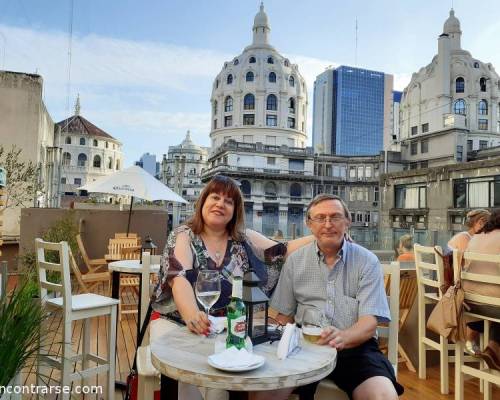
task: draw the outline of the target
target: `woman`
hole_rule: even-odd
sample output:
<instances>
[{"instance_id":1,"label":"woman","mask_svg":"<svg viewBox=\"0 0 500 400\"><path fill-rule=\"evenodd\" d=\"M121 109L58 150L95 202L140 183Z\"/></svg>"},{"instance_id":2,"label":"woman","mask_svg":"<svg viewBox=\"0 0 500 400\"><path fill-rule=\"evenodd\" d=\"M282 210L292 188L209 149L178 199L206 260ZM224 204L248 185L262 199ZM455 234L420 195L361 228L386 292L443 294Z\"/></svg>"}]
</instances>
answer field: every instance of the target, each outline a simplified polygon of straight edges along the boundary
<instances>
[{"instance_id":1,"label":"woman","mask_svg":"<svg viewBox=\"0 0 500 400\"><path fill-rule=\"evenodd\" d=\"M455 249L463 251L466 249L468 244L471 239L476 233L480 232L487 220L490 214L488 210L482 209L477 209L467 212L466 219L464 224L468 230L460 232L456 234L448 241L447 245L450 253Z\"/></svg>"},{"instance_id":2,"label":"woman","mask_svg":"<svg viewBox=\"0 0 500 400\"><path fill-rule=\"evenodd\" d=\"M482 232L474 235L467 246L466 251L485 254L500 254L500 209L495 209L491 214L484 226ZM491 339L484 352L477 354L481 357L484 358L489 367L500 370L500 324L496 323L491 323ZM463 280L463 291L492 297L500 297L500 285L496 284L474 282ZM468 272L487 275L500 276L500 266L495 263L484 261L473 261L466 267ZM482 305L468 302L472 312L496 318L500 318L500 307L494 306ZM482 331L483 324L481 320L479 323L470 323L469 327L478 331Z\"/></svg>"},{"instance_id":3,"label":"woman","mask_svg":"<svg viewBox=\"0 0 500 400\"><path fill-rule=\"evenodd\" d=\"M286 254L312 241L314 237L310 236L291 241L287 244L275 242L251 230L244 230L244 208L242 196L237 184L233 179L217 174L204 188L196 204L194 215L186 224L177 228L169 237L162 259L159 283L155 291L155 301L154 308L158 311L171 309L174 302L182 319L190 331L197 334L209 334L210 322L206 314L199 310L192 286L196 279L197 270L202 269L218 270L221 274L221 296L213 308L215 313L223 312L230 299L232 276L242 276L249 268L249 257L252 261L252 268L265 267L262 261L266 263L267 281L263 288L267 293L271 293L279 277L280 269ZM207 391L204 397L225 398L225 394L220 391Z\"/></svg>"}]
</instances>

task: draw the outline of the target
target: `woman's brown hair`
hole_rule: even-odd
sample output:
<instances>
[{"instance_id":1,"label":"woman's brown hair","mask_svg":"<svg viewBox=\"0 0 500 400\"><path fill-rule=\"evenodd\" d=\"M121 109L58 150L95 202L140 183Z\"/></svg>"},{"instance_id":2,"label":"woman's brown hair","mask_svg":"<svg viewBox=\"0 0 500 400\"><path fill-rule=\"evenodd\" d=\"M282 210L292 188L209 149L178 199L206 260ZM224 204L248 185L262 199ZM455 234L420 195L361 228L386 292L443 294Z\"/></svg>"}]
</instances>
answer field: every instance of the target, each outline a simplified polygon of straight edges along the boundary
<instances>
[{"instance_id":1,"label":"woman's brown hair","mask_svg":"<svg viewBox=\"0 0 500 400\"><path fill-rule=\"evenodd\" d=\"M470 211L469 211L466 216L465 225L466 227L471 228L479 221L482 219L488 219L490 215L490 211L483 209L478 209Z\"/></svg>"},{"instance_id":2,"label":"woman's brown hair","mask_svg":"<svg viewBox=\"0 0 500 400\"><path fill-rule=\"evenodd\" d=\"M500 208L495 208L491 213L489 217L482 230L483 233L487 233L497 229L500 229Z\"/></svg>"},{"instance_id":3,"label":"woman's brown hair","mask_svg":"<svg viewBox=\"0 0 500 400\"><path fill-rule=\"evenodd\" d=\"M216 175L211 180L203 189L195 205L195 212L187 224L194 234L200 235L203 231L205 222L203 221L202 210L203 206L208 196L213 193L222 194L232 199L234 203L234 211L233 216L226 227L228 233L235 241L241 241L245 239L244 230L244 208L242 196L240 190L236 181L231 178L221 175Z\"/></svg>"}]
</instances>

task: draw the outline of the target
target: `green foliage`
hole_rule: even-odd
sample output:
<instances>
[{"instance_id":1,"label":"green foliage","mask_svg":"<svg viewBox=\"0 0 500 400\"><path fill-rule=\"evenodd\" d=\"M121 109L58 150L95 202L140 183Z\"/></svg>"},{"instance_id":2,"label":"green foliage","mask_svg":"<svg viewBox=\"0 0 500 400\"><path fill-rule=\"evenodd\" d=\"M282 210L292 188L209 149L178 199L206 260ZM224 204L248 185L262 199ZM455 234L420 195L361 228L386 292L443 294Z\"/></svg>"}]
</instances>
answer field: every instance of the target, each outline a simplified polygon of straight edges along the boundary
<instances>
[{"instance_id":1,"label":"green foliage","mask_svg":"<svg viewBox=\"0 0 500 400\"><path fill-rule=\"evenodd\" d=\"M39 178L40 174L40 166L30 161L22 161L22 149L12 146L10 150L6 151L2 144L0 147L0 165L5 169L7 177L7 183L4 189L4 204L3 209L21 206L26 203L31 202L42 193L43 184Z\"/></svg>"},{"instance_id":2,"label":"green foliage","mask_svg":"<svg viewBox=\"0 0 500 400\"><path fill-rule=\"evenodd\" d=\"M41 345L41 325L45 317L39 299L35 299L31 296L36 289L35 284L32 280L26 280L14 289L10 296L4 296L0 301L0 386L6 386L15 375L26 365L34 360Z\"/></svg>"}]
</instances>

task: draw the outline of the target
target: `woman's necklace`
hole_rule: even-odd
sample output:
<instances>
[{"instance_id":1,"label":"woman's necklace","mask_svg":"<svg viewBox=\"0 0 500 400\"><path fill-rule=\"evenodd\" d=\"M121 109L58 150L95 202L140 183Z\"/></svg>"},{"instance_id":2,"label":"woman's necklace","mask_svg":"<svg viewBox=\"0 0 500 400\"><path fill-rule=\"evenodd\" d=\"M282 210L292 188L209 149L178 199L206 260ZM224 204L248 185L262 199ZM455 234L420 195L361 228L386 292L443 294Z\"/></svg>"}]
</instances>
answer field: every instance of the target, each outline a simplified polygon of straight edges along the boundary
<instances>
[{"instance_id":1,"label":"woman's necklace","mask_svg":"<svg viewBox=\"0 0 500 400\"><path fill-rule=\"evenodd\" d=\"M227 241L227 237L221 242L223 243L218 243L217 242L218 246L213 246L210 242L205 239L204 241L208 251L208 247L207 245L209 242L212 246L209 247L216 247L214 251L213 252L213 258L217 265L221 265L220 264L223 258L223 249L225 245L226 247Z\"/></svg>"}]
</instances>

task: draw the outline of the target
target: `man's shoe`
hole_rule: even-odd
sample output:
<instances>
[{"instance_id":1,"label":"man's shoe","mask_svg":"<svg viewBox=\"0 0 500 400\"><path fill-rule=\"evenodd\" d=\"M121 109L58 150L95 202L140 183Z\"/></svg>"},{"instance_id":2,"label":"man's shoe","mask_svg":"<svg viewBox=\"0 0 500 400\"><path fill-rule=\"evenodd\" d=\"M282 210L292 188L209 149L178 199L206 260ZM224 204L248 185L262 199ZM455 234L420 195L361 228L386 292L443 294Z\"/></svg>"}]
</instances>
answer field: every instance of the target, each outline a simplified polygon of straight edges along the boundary
<instances>
[{"instance_id":1,"label":"man's shoe","mask_svg":"<svg viewBox=\"0 0 500 400\"><path fill-rule=\"evenodd\" d=\"M479 357L483 359L486 363L490 369L494 369L498 371L500 371L500 360L495 352L490 345L488 345L482 353L480 353Z\"/></svg>"}]
</instances>

